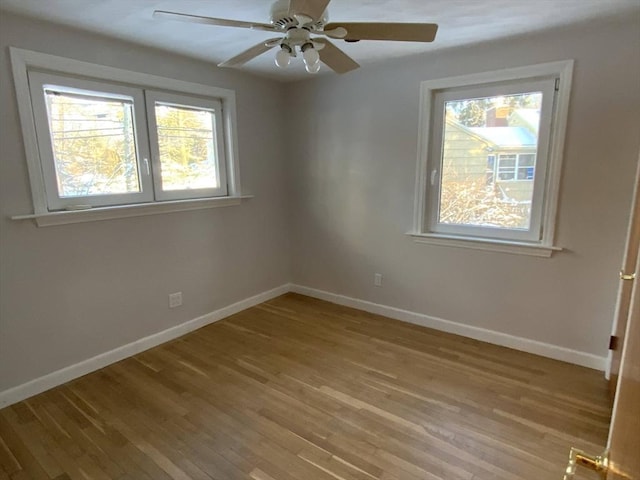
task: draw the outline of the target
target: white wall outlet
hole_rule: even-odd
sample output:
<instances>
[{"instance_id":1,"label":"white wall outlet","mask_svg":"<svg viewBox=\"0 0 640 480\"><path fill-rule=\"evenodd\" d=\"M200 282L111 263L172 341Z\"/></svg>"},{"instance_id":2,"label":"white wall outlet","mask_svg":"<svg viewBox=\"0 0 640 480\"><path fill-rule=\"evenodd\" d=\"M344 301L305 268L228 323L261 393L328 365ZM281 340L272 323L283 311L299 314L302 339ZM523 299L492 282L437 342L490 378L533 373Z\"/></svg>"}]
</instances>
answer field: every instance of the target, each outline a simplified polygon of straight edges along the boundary
<instances>
[{"instance_id":1,"label":"white wall outlet","mask_svg":"<svg viewBox=\"0 0 640 480\"><path fill-rule=\"evenodd\" d=\"M177 293L173 293L169 294L169 308L174 308L182 305L182 292L175 292Z\"/></svg>"},{"instance_id":2,"label":"white wall outlet","mask_svg":"<svg viewBox=\"0 0 640 480\"><path fill-rule=\"evenodd\" d=\"M374 285L378 287L381 287L382 285L382 274L378 273L375 273L374 276Z\"/></svg>"}]
</instances>

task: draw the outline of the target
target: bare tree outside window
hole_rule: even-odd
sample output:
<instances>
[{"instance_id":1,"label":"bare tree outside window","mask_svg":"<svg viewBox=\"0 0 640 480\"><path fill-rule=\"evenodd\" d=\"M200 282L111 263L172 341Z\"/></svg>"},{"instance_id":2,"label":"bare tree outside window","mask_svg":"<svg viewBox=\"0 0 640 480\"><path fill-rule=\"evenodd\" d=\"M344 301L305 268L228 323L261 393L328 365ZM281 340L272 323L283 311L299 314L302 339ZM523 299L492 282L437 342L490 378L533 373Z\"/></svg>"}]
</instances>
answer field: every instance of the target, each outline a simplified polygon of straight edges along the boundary
<instances>
[{"instance_id":1,"label":"bare tree outside window","mask_svg":"<svg viewBox=\"0 0 640 480\"><path fill-rule=\"evenodd\" d=\"M46 97L59 194L62 197L79 197L97 195L127 193L140 191L133 123L133 105L126 101L86 97L46 90Z\"/></svg>"},{"instance_id":2,"label":"bare tree outside window","mask_svg":"<svg viewBox=\"0 0 640 480\"><path fill-rule=\"evenodd\" d=\"M215 119L212 111L162 104L156 104L155 109L160 157L162 182L162 190L185 190L209 188L218 188L220 184L219 177L216 170L216 153L214 141Z\"/></svg>"}]
</instances>

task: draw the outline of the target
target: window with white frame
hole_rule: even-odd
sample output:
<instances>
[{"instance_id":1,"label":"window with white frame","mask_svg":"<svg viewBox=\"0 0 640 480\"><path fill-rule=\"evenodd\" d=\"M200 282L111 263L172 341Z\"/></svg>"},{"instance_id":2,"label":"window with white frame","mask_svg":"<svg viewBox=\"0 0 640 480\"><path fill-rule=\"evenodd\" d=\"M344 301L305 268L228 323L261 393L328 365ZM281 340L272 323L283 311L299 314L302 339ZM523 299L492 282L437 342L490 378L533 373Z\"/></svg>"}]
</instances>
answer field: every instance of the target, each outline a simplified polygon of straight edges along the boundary
<instances>
[{"instance_id":1,"label":"window with white frame","mask_svg":"<svg viewBox=\"0 0 640 480\"><path fill-rule=\"evenodd\" d=\"M572 62L568 61L426 82L422 83L421 149L418 161L418 183L414 236L443 240L510 243L552 248L562 147L566 117Z\"/></svg>"},{"instance_id":2,"label":"window with white frame","mask_svg":"<svg viewBox=\"0 0 640 480\"><path fill-rule=\"evenodd\" d=\"M34 207L34 214L14 215L14 219L34 218L42 226L239 204L244 197L240 191L236 130L235 93L231 90L93 64L11 47L10 52Z\"/></svg>"},{"instance_id":3,"label":"window with white frame","mask_svg":"<svg viewBox=\"0 0 640 480\"><path fill-rule=\"evenodd\" d=\"M497 173L498 180L503 181L514 181L519 180L530 181L534 180L535 164L535 154L531 153L523 153L521 154L500 154L498 158Z\"/></svg>"},{"instance_id":4,"label":"window with white frame","mask_svg":"<svg viewBox=\"0 0 640 480\"><path fill-rule=\"evenodd\" d=\"M227 195L226 165L222 127L221 103L215 99L201 98L35 71L31 71L28 78L48 207L49 211L87 207L99 207L148 202L221 196Z\"/></svg>"},{"instance_id":5,"label":"window with white frame","mask_svg":"<svg viewBox=\"0 0 640 480\"><path fill-rule=\"evenodd\" d=\"M147 91L146 95L149 130L151 141L151 155L153 160L154 182L157 200L165 200L193 198L197 191L197 196L223 196L227 194L226 173L226 165L224 153L220 102L216 100L192 99L179 95Z\"/></svg>"}]
</instances>

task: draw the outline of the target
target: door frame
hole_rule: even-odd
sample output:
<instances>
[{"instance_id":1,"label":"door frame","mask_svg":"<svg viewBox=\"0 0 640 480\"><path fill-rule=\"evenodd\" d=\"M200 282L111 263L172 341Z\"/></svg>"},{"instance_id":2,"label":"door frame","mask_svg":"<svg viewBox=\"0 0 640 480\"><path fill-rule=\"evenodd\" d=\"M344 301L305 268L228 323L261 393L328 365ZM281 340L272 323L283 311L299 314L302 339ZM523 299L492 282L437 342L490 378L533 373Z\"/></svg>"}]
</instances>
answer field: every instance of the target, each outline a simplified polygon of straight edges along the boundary
<instances>
[{"instance_id":1,"label":"door frame","mask_svg":"<svg viewBox=\"0 0 640 480\"><path fill-rule=\"evenodd\" d=\"M631 292L637 280L630 281L619 278L618 288L611 333L611 337L617 337L616 348L608 350L605 374L605 378L610 381L610 390L614 397L617 383L617 377L619 372L621 351L624 343L624 337L631 305ZM623 258L621 264L621 272L628 273L635 270L640 248L640 151L639 153L632 199Z\"/></svg>"}]
</instances>

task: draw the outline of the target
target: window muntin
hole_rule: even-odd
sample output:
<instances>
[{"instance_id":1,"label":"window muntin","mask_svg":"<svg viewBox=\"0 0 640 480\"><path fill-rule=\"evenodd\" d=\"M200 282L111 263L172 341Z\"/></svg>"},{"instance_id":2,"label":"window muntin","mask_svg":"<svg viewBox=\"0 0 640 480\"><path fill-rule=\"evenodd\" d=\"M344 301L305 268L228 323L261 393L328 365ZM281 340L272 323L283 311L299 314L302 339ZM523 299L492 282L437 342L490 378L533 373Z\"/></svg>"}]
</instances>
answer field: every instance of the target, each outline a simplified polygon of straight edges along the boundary
<instances>
[{"instance_id":1,"label":"window muntin","mask_svg":"<svg viewBox=\"0 0 640 480\"><path fill-rule=\"evenodd\" d=\"M48 211L142 203L170 200L228 196L225 142L221 102L217 100L142 89L33 71L28 74ZM186 120L188 125L179 125Z\"/></svg>"},{"instance_id":2,"label":"window muntin","mask_svg":"<svg viewBox=\"0 0 640 480\"><path fill-rule=\"evenodd\" d=\"M146 91L146 98L154 171L158 173L154 178L156 200L170 200L222 196L227 196L226 165L222 126L222 107L219 101L155 91Z\"/></svg>"},{"instance_id":3,"label":"window muntin","mask_svg":"<svg viewBox=\"0 0 640 480\"><path fill-rule=\"evenodd\" d=\"M493 84L437 90L433 95L431 144L428 164L430 183L426 197L425 224L428 233L439 233L483 238L540 241L542 237L542 217L551 125L554 101L555 78L532 80L517 80Z\"/></svg>"}]
</instances>

